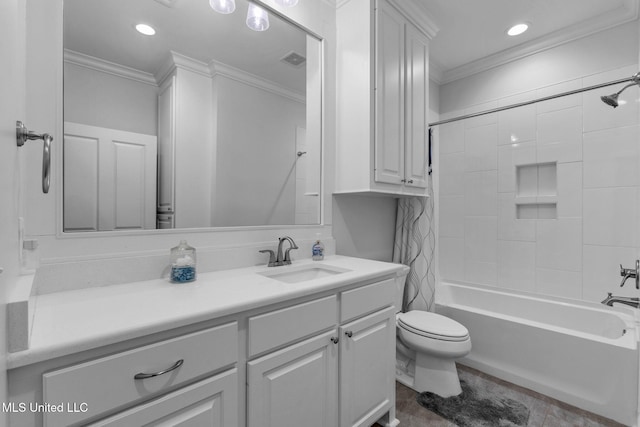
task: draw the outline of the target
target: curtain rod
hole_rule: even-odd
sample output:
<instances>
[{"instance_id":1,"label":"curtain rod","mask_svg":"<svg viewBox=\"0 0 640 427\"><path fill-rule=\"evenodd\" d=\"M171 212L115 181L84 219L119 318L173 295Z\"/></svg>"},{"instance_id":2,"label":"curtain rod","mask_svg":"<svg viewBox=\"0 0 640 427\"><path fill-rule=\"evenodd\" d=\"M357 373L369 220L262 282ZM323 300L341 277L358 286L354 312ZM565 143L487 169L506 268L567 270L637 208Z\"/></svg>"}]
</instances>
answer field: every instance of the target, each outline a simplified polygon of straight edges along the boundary
<instances>
[{"instance_id":1,"label":"curtain rod","mask_svg":"<svg viewBox=\"0 0 640 427\"><path fill-rule=\"evenodd\" d=\"M631 81L635 81L633 77L627 78L591 86L544 97L492 109L460 116L435 122L429 123L428 126L430 127L457 121L476 117L511 109L549 100L555 99L560 97L567 96L587 91Z\"/></svg>"}]
</instances>

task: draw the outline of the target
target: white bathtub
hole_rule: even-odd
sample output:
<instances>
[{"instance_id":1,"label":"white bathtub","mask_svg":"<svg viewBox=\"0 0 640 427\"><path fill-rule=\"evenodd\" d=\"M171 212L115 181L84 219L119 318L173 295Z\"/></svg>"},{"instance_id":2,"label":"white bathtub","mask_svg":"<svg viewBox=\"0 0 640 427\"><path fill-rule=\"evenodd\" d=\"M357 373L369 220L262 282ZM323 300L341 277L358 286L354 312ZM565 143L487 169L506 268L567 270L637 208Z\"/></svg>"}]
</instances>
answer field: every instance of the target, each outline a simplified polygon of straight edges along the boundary
<instances>
[{"instance_id":1,"label":"white bathtub","mask_svg":"<svg viewBox=\"0 0 640 427\"><path fill-rule=\"evenodd\" d=\"M472 352L461 363L575 406L631 426L637 426L638 388L638 334L632 310L626 313L599 304L560 299L554 299L478 286L448 283L439 283L436 289L436 311L458 321L468 328L472 342Z\"/></svg>"}]
</instances>

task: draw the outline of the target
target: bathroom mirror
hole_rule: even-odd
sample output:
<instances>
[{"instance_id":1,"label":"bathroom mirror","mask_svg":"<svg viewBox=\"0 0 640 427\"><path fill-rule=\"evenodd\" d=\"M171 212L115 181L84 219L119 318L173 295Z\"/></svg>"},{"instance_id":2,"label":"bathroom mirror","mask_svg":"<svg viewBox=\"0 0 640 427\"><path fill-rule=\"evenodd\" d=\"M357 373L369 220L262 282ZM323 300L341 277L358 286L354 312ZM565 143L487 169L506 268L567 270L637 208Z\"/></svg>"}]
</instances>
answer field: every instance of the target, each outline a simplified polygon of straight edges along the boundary
<instances>
[{"instance_id":1,"label":"bathroom mirror","mask_svg":"<svg viewBox=\"0 0 640 427\"><path fill-rule=\"evenodd\" d=\"M229 14L216 13L205 0L64 0L64 73L63 226L65 232L106 231L169 228L188 228L315 224L320 222L321 96L321 41L271 11L267 11L269 26L266 31L254 31L247 26L248 1L235 0L236 10ZM140 23L154 27L155 35L143 35L134 28Z\"/></svg>"}]
</instances>

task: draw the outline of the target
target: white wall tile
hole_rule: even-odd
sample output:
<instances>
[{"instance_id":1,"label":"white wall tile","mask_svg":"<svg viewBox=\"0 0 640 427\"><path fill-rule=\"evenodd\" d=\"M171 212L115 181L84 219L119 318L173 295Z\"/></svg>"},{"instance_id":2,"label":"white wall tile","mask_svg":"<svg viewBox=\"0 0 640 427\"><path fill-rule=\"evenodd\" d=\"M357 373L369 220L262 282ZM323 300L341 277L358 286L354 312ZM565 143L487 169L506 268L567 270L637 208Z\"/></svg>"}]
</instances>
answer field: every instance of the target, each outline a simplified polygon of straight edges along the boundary
<instances>
[{"instance_id":1,"label":"white wall tile","mask_svg":"<svg viewBox=\"0 0 640 427\"><path fill-rule=\"evenodd\" d=\"M635 288L634 279L629 279L623 288L620 287L621 279L619 272L621 263L624 268L633 268L635 265L635 260L639 258L636 248L630 248L606 246L584 245L583 249L584 259L584 264L583 290L582 299L598 302L603 300L609 291L615 295L637 297L638 292Z\"/></svg>"},{"instance_id":2,"label":"white wall tile","mask_svg":"<svg viewBox=\"0 0 640 427\"><path fill-rule=\"evenodd\" d=\"M445 124L439 126L439 139L440 143L439 148L441 154L449 154L464 151L464 144L465 126L464 121L457 121Z\"/></svg>"},{"instance_id":3,"label":"white wall tile","mask_svg":"<svg viewBox=\"0 0 640 427\"><path fill-rule=\"evenodd\" d=\"M536 147L535 142L520 143L507 145L498 146L498 192L516 192L516 167L522 165L532 164L536 163Z\"/></svg>"},{"instance_id":4,"label":"white wall tile","mask_svg":"<svg viewBox=\"0 0 640 427\"><path fill-rule=\"evenodd\" d=\"M584 244L591 245L600 245L630 247L638 246L638 187L622 187L618 188L585 189L583 194L584 236Z\"/></svg>"},{"instance_id":5,"label":"white wall tile","mask_svg":"<svg viewBox=\"0 0 640 427\"><path fill-rule=\"evenodd\" d=\"M586 133L584 134L583 149L584 175L584 188L621 187L638 185L639 181L640 150L638 126L627 126L629 127L616 128Z\"/></svg>"},{"instance_id":6,"label":"white wall tile","mask_svg":"<svg viewBox=\"0 0 640 427\"><path fill-rule=\"evenodd\" d=\"M440 174L456 174L461 175L464 173L465 169L464 161L465 157L464 152L459 153L443 154L440 155L440 166L439 170Z\"/></svg>"},{"instance_id":7,"label":"white wall tile","mask_svg":"<svg viewBox=\"0 0 640 427\"><path fill-rule=\"evenodd\" d=\"M568 298L580 299L582 291L582 272L538 268L536 271L536 292L540 294L558 296Z\"/></svg>"},{"instance_id":8,"label":"white wall tile","mask_svg":"<svg viewBox=\"0 0 640 427\"><path fill-rule=\"evenodd\" d=\"M464 206L465 200L463 196L440 196L439 221L439 234L443 237L464 237L464 214L465 210Z\"/></svg>"},{"instance_id":9,"label":"white wall tile","mask_svg":"<svg viewBox=\"0 0 640 427\"><path fill-rule=\"evenodd\" d=\"M538 113L543 113L565 109L582 105L582 98L581 94L575 94L537 103L536 105ZM541 88L536 91L537 98L540 98L557 95L558 94L575 90L582 88L582 80L580 79L569 81Z\"/></svg>"},{"instance_id":10,"label":"white wall tile","mask_svg":"<svg viewBox=\"0 0 640 427\"><path fill-rule=\"evenodd\" d=\"M465 173L464 212L466 216L497 216L497 203L498 196L497 187L497 170L491 171Z\"/></svg>"},{"instance_id":11,"label":"white wall tile","mask_svg":"<svg viewBox=\"0 0 640 427\"><path fill-rule=\"evenodd\" d=\"M538 150L537 161L540 163L555 162L569 162L582 160L582 111L580 107L573 107L567 109L538 114L538 131L537 138Z\"/></svg>"},{"instance_id":12,"label":"white wall tile","mask_svg":"<svg viewBox=\"0 0 640 427\"><path fill-rule=\"evenodd\" d=\"M633 125L638 123L639 110L640 92L637 87L629 87L618 97L619 107L614 108L601 101L600 97L603 95L608 95L616 92L623 88L627 83L611 86L593 91L583 92L584 114L584 131L588 132L596 130ZM629 77L629 78L637 72L637 65L630 66L586 77L582 80L585 86L590 86Z\"/></svg>"},{"instance_id":13,"label":"white wall tile","mask_svg":"<svg viewBox=\"0 0 640 427\"><path fill-rule=\"evenodd\" d=\"M498 200L498 238L502 240L511 240L535 242L536 236L536 221L531 219L517 219L516 214L515 193L500 193Z\"/></svg>"},{"instance_id":14,"label":"white wall tile","mask_svg":"<svg viewBox=\"0 0 640 427\"><path fill-rule=\"evenodd\" d=\"M465 260L467 264L472 261L495 263L497 260L497 217L465 217Z\"/></svg>"},{"instance_id":15,"label":"white wall tile","mask_svg":"<svg viewBox=\"0 0 640 427\"><path fill-rule=\"evenodd\" d=\"M558 199L557 206L557 212L558 218L577 217L582 217L582 173L583 165L580 161L573 163L565 163L557 165L557 195Z\"/></svg>"},{"instance_id":16,"label":"white wall tile","mask_svg":"<svg viewBox=\"0 0 640 427\"><path fill-rule=\"evenodd\" d=\"M493 262L489 262L467 261L465 264L465 281L485 285L493 286L497 285L497 263Z\"/></svg>"},{"instance_id":17,"label":"white wall tile","mask_svg":"<svg viewBox=\"0 0 640 427\"><path fill-rule=\"evenodd\" d=\"M503 145L536 140L536 108L535 104L529 105L498 112L498 145ZM530 92L502 99L499 102L499 106L510 105L526 101L534 97L535 94Z\"/></svg>"},{"instance_id":18,"label":"white wall tile","mask_svg":"<svg viewBox=\"0 0 640 427\"><path fill-rule=\"evenodd\" d=\"M464 238L456 238L440 237L438 247L438 255L441 278L448 280L456 280L461 281L465 280Z\"/></svg>"},{"instance_id":19,"label":"white wall tile","mask_svg":"<svg viewBox=\"0 0 640 427\"><path fill-rule=\"evenodd\" d=\"M469 172L476 171L497 170L497 124L486 125L467 129L465 133L465 171Z\"/></svg>"},{"instance_id":20,"label":"white wall tile","mask_svg":"<svg viewBox=\"0 0 640 427\"><path fill-rule=\"evenodd\" d=\"M509 241L499 240L498 245L498 286L505 288L531 292L535 291L536 245L534 242L527 242Z\"/></svg>"},{"instance_id":21,"label":"white wall tile","mask_svg":"<svg viewBox=\"0 0 640 427\"><path fill-rule=\"evenodd\" d=\"M447 196L460 195L464 195L464 174L455 174L448 173L444 174L439 174L439 189L440 195Z\"/></svg>"},{"instance_id":22,"label":"white wall tile","mask_svg":"<svg viewBox=\"0 0 640 427\"><path fill-rule=\"evenodd\" d=\"M497 113L489 114L467 119L463 121L466 129L468 129L480 126L485 126L488 124L497 124ZM464 110L464 115L491 110L497 108L497 101L491 101L489 102L472 106Z\"/></svg>"},{"instance_id":23,"label":"white wall tile","mask_svg":"<svg viewBox=\"0 0 640 427\"><path fill-rule=\"evenodd\" d=\"M570 271L581 271L582 267L582 221L578 218L564 218L566 219L548 220L538 220L536 226L536 253L537 267L542 268Z\"/></svg>"}]
</instances>

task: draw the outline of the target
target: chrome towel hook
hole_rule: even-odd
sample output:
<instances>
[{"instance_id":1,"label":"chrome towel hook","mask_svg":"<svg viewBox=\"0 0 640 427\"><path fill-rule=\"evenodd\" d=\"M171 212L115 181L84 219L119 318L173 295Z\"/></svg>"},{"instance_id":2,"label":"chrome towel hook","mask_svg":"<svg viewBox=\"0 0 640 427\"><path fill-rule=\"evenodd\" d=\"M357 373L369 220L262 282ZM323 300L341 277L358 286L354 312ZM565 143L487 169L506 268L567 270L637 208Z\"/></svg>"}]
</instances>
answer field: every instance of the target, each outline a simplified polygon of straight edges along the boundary
<instances>
[{"instance_id":1,"label":"chrome towel hook","mask_svg":"<svg viewBox=\"0 0 640 427\"><path fill-rule=\"evenodd\" d=\"M42 190L44 194L48 193L50 185L51 144L53 138L49 133L37 134L28 130L24 124L20 121L16 121L16 138L17 146L20 147L24 145L27 140L38 140L42 139L44 143L43 150L42 177Z\"/></svg>"}]
</instances>

